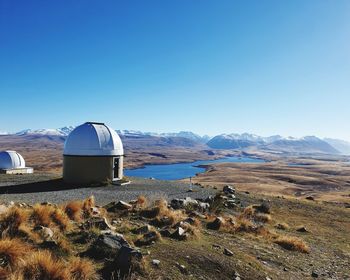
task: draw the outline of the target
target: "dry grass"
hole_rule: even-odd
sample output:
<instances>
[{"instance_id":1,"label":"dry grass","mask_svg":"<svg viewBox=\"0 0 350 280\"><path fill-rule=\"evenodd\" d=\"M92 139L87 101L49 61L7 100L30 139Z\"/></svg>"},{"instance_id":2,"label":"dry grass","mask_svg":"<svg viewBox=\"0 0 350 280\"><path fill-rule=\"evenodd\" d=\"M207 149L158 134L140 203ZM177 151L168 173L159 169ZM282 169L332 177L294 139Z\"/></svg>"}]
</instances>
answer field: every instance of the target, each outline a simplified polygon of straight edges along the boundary
<instances>
[{"instance_id":1,"label":"dry grass","mask_svg":"<svg viewBox=\"0 0 350 280\"><path fill-rule=\"evenodd\" d=\"M267 223L271 222L272 220L272 218L270 214L258 213L256 214L255 214L253 218L256 222Z\"/></svg>"},{"instance_id":2,"label":"dry grass","mask_svg":"<svg viewBox=\"0 0 350 280\"><path fill-rule=\"evenodd\" d=\"M0 267L0 279L2 280L6 280L10 278L10 273L7 269Z\"/></svg>"},{"instance_id":3,"label":"dry grass","mask_svg":"<svg viewBox=\"0 0 350 280\"><path fill-rule=\"evenodd\" d=\"M255 233L256 233L257 228L252 221L243 217L239 217L238 219L237 217L237 223L234 227L234 231L237 232Z\"/></svg>"},{"instance_id":4,"label":"dry grass","mask_svg":"<svg viewBox=\"0 0 350 280\"><path fill-rule=\"evenodd\" d=\"M142 195L138 196L136 203L136 207L142 209L146 208L149 204L149 203L146 197Z\"/></svg>"},{"instance_id":5,"label":"dry grass","mask_svg":"<svg viewBox=\"0 0 350 280\"><path fill-rule=\"evenodd\" d=\"M67 204L64 209L65 209L65 212L71 220L78 222L81 222L83 217L83 202L81 201L72 201L68 203Z\"/></svg>"},{"instance_id":6,"label":"dry grass","mask_svg":"<svg viewBox=\"0 0 350 280\"><path fill-rule=\"evenodd\" d=\"M96 280L100 279L97 273L97 271L94 263L91 261L87 259L77 258L78 257L74 257L69 260L69 264L67 268L71 275L71 280Z\"/></svg>"},{"instance_id":7,"label":"dry grass","mask_svg":"<svg viewBox=\"0 0 350 280\"><path fill-rule=\"evenodd\" d=\"M65 264L61 261L55 259L49 251L38 251L31 254L26 258L22 268L12 277L18 277L12 279L36 280L40 279L61 280L70 280L70 276Z\"/></svg>"},{"instance_id":8,"label":"dry grass","mask_svg":"<svg viewBox=\"0 0 350 280\"><path fill-rule=\"evenodd\" d=\"M66 231L71 229L72 228L72 224L67 215L62 209L58 208L51 213L51 218L54 223L59 227L61 231Z\"/></svg>"},{"instance_id":9,"label":"dry grass","mask_svg":"<svg viewBox=\"0 0 350 280\"><path fill-rule=\"evenodd\" d=\"M54 211L56 209L52 206L48 205L43 205L37 204L33 206L33 209L32 218L35 224L35 225L39 225L43 226L48 227L51 225L52 221L51 215Z\"/></svg>"},{"instance_id":10,"label":"dry grass","mask_svg":"<svg viewBox=\"0 0 350 280\"><path fill-rule=\"evenodd\" d=\"M19 228L27 222L29 217L29 213L27 209L20 208L16 207L12 207L5 215L0 218L0 229L2 236L3 237L7 236L10 237L14 237L20 234Z\"/></svg>"},{"instance_id":11,"label":"dry grass","mask_svg":"<svg viewBox=\"0 0 350 280\"><path fill-rule=\"evenodd\" d=\"M0 240L0 259L2 263L1 266L4 268L8 269L10 271L16 269L27 253L28 254L32 249L32 247L28 244L19 239L10 239L6 238Z\"/></svg>"},{"instance_id":12,"label":"dry grass","mask_svg":"<svg viewBox=\"0 0 350 280\"><path fill-rule=\"evenodd\" d=\"M310 251L310 249L306 243L302 240L296 237L286 236L278 236L273 242L279 245L285 249L293 251L298 251L304 253L309 253Z\"/></svg>"},{"instance_id":13,"label":"dry grass","mask_svg":"<svg viewBox=\"0 0 350 280\"><path fill-rule=\"evenodd\" d=\"M282 230L288 230L290 228L288 224L284 222L280 223L279 223L275 225L275 228Z\"/></svg>"},{"instance_id":14,"label":"dry grass","mask_svg":"<svg viewBox=\"0 0 350 280\"><path fill-rule=\"evenodd\" d=\"M66 204L64 208L64 212L67 214L70 219L77 222L81 222L82 220L87 218L91 216L92 214L92 210L95 206L95 200L94 196L90 196L88 199L81 201L72 201Z\"/></svg>"},{"instance_id":15,"label":"dry grass","mask_svg":"<svg viewBox=\"0 0 350 280\"><path fill-rule=\"evenodd\" d=\"M154 202L154 206L140 211L140 215L147 218L152 219L152 223L157 226L173 225L185 219L186 217L184 211L178 210L172 210L168 208L167 200L163 199L159 199Z\"/></svg>"}]
</instances>

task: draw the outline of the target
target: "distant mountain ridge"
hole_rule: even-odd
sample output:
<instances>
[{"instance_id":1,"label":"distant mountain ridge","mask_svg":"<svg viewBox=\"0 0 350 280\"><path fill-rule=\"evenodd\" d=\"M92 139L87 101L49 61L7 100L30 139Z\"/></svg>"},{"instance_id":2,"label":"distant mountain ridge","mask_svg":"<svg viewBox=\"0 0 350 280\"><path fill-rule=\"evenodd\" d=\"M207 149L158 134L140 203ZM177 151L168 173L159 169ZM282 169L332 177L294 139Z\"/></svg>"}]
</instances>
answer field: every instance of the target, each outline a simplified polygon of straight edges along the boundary
<instances>
[{"instance_id":1,"label":"distant mountain ridge","mask_svg":"<svg viewBox=\"0 0 350 280\"><path fill-rule=\"evenodd\" d=\"M206 135L202 136L189 131L185 131L166 133L145 132L134 130L116 130L119 135L125 139L149 138L148 143L151 143L153 138L157 146L159 143L172 145L176 143L181 146L181 145L190 147L196 144L194 143L205 144L212 149L245 149L254 148L265 151L275 151L285 153L314 153L341 154L350 155L350 143L343 140L328 138L322 139L315 136L307 136L299 138L293 137L284 137L279 135L275 135L267 137L263 137L255 134L245 133L240 134L236 133L227 134L223 134L212 137ZM0 132L0 135L35 136L55 136L66 137L76 127L72 126L67 126L56 129L27 129L11 134L4 132ZM156 140L156 138L163 138L163 140Z\"/></svg>"}]
</instances>

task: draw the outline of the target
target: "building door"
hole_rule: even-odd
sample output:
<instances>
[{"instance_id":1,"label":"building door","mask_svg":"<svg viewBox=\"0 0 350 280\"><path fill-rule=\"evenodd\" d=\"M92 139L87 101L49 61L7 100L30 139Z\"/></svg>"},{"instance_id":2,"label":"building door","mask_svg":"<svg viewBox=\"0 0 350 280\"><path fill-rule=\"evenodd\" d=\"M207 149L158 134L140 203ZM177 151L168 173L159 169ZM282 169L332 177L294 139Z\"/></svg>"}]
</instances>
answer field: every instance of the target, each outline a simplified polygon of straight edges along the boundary
<instances>
[{"instance_id":1,"label":"building door","mask_svg":"<svg viewBox=\"0 0 350 280\"><path fill-rule=\"evenodd\" d=\"M113 179L119 179L119 158L114 158L114 162L113 173Z\"/></svg>"}]
</instances>

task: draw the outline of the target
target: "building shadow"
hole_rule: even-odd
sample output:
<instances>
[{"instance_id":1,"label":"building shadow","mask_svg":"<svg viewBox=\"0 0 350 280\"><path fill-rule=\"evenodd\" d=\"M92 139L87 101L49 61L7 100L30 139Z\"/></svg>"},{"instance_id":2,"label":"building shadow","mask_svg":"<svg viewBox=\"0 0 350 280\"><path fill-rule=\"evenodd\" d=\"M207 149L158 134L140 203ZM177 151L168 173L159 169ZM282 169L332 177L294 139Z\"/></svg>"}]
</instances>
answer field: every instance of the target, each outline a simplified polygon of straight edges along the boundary
<instances>
[{"instance_id":1,"label":"building shadow","mask_svg":"<svg viewBox=\"0 0 350 280\"><path fill-rule=\"evenodd\" d=\"M17 185L5 186L0 187L0 194L10 194L31 193L49 192L67 190L81 188L84 186L79 186L72 184L68 184L64 182L62 178L58 178L60 179L54 179L46 181L37 182L20 184Z\"/></svg>"}]
</instances>

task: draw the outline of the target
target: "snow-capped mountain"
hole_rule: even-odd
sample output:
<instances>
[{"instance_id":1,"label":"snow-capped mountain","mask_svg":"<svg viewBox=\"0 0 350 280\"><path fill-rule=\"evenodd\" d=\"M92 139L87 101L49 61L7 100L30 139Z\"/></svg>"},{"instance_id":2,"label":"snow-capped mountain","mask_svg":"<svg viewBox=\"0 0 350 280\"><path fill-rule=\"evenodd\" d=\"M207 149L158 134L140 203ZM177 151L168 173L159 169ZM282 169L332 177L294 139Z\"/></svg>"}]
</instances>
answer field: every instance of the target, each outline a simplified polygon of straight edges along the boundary
<instances>
[{"instance_id":1,"label":"snow-capped mountain","mask_svg":"<svg viewBox=\"0 0 350 280\"><path fill-rule=\"evenodd\" d=\"M206 143L210 138L209 136L205 135L206 136L201 136L192 132L188 131L183 131L171 133L162 133L148 132L144 132L136 130L117 130L117 133L123 136L134 136L132 137L140 136L144 136L165 137L179 137L189 139L197 142Z\"/></svg>"},{"instance_id":2,"label":"snow-capped mountain","mask_svg":"<svg viewBox=\"0 0 350 280\"><path fill-rule=\"evenodd\" d=\"M254 147L260 150L271 151L275 151L289 153L316 153L339 154L350 154L350 143L342 140L326 138L322 139L315 136L307 136L299 138L289 136L285 137L278 135L264 137L254 134L246 133L238 134L240 133L223 134L212 137L199 135L189 131L185 131L166 133L144 132L136 130L116 130L119 135L123 138L143 139L148 138L150 142L155 141L163 141L162 144L184 142L187 146L196 144L207 144L210 148L217 149L242 149ZM68 126L56 129L26 129L13 134L17 136L35 135L52 136L61 136L66 137L76 127L72 126ZM0 132L0 135L13 135L5 132ZM154 136L159 140L153 139Z\"/></svg>"},{"instance_id":3,"label":"snow-capped mountain","mask_svg":"<svg viewBox=\"0 0 350 280\"><path fill-rule=\"evenodd\" d=\"M325 141L332 146L342 153L342 154L346 155L350 155L350 142L349 142L342 140L329 138L325 138L324 141Z\"/></svg>"},{"instance_id":4,"label":"snow-capped mountain","mask_svg":"<svg viewBox=\"0 0 350 280\"><path fill-rule=\"evenodd\" d=\"M209 147L217 149L241 149L251 147L256 147L262 150L276 151L292 153L316 153L339 154L339 151L331 145L325 141L317 137L313 136L307 136L299 138L291 137L283 137L279 135L272 136L268 137L262 137L257 135L246 133L241 134L224 134L213 137L207 144Z\"/></svg>"},{"instance_id":5,"label":"snow-capped mountain","mask_svg":"<svg viewBox=\"0 0 350 280\"><path fill-rule=\"evenodd\" d=\"M0 135L8 135L9 133L2 131L0 131Z\"/></svg>"},{"instance_id":6,"label":"snow-capped mountain","mask_svg":"<svg viewBox=\"0 0 350 280\"><path fill-rule=\"evenodd\" d=\"M41 135L60 136L66 136L75 128L72 126L68 126L66 127L55 129L37 129L35 130L31 129L27 129L20 131L14 134L21 136L19 135Z\"/></svg>"}]
</instances>

